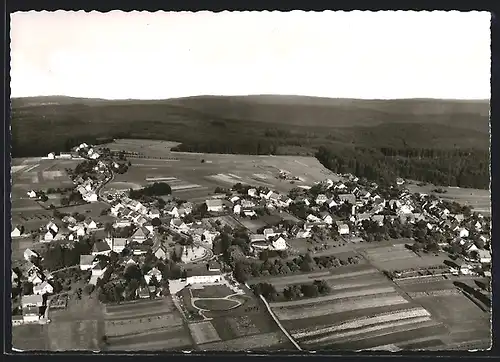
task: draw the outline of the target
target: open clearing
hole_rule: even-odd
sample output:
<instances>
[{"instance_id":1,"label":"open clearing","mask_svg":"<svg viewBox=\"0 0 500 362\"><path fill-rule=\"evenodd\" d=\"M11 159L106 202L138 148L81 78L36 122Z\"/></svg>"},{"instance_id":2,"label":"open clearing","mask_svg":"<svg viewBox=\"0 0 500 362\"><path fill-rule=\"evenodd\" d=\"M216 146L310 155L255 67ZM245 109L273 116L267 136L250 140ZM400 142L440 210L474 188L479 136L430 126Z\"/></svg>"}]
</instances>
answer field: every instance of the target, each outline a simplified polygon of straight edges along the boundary
<instances>
[{"instance_id":1,"label":"open clearing","mask_svg":"<svg viewBox=\"0 0 500 362\"><path fill-rule=\"evenodd\" d=\"M245 351L266 350L270 347L281 344L286 342L286 337L282 334L278 332L272 332L270 333L260 334L242 337L235 339L206 344L199 346L199 350L212 351Z\"/></svg>"},{"instance_id":2,"label":"open clearing","mask_svg":"<svg viewBox=\"0 0 500 362\"><path fill-rule=\"evenodd\" d=\"M411 193L417 192L430 194L434 194L444 200L457 202L461 204L468 205L476 211L480 212L486 215L491 215L491 193L489 190L449 187L438 187L431 185L419 186L415 183L405 185ZM431 191L437 188L441 188L447 191L445 193L434 193Z\"/></svg>"}]
</instances>

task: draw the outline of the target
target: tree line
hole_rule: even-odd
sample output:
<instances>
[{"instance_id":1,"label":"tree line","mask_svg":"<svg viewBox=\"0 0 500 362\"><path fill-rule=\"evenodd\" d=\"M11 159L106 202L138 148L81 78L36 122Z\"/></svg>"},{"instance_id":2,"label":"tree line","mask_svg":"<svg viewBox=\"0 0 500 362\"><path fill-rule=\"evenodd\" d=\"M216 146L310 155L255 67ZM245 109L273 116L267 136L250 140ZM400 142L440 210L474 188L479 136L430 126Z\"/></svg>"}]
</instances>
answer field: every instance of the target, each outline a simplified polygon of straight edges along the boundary
<instances>
[{"instance_id":1,"label":"tree line","mask_svg":"<svg viewBox=\"0 0 500 362\"><path fill-rule=\"evenodd\" d=\"M381 149L355 147L336 149L320 146L315 156L323 166L334 172L343 174L348 173L384 184L393 184L397 177L432 183L438 185L444 185L482 189L489 188L490 179L489 166L489 155L487 151L473 149L448 151L444 150L412 149L405 150L385 148Z\"/></svg>"}]
</instances>

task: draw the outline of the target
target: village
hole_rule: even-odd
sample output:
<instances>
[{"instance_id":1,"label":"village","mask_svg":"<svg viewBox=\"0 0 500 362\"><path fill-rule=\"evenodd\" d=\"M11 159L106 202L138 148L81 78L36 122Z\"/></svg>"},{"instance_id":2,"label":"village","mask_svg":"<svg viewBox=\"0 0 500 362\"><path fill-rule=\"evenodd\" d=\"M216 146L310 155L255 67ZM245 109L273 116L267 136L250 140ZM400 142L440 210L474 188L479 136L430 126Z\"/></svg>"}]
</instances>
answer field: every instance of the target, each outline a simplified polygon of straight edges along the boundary
<instances>
[{"instance_id":1,"label":"village","mask_svg":"<svg viewBox=\"0 0 500 362\"><path fill-rule=\"evenodd\" d=\"M311 264L339 263L357 264L360 256L341 260L328 259L328 251L359 245L404 239L406 250L417 255L447 253L454 262L440 266L439 274L455 277L474 275L491 278L490 218L461 205L421 193L410 193L405 187L405 180L397 179L393 185L381 186L352 175L339 175L339 181L328 179L309 186L303 185L294 188L286 194L267 188L238 183L229 188L217 187L214 194L200 204L171 197L170 187L165 182L155 182L137 190L103 190L103 186L113 179L115 173L126 173L131 164L123 154L83 143L65 155L48 154L48 159L73 157L83 160L71 174L74 189L85 203L104 202L110 206L104 213L113 222L101 222L81 214L70 215L57 212L49 222L31 235L38 247L24 250L24 258L12 272L13 312L13 325L51 323L50 310L66 307L68 291L73 291L80 299L82 294L95 294L103 304L171 296L176 306L189 321L202 311L187 305L182 295L184 289L220 285L230 287L237 295L245 293L240 289L243 285L256 292L255 284L248 280L316 270ZM384 271L389 278L396 279L412 273L422 275L431 272L424 268L400 268ZM23 225L14 225L11 234L13 240L26 234ZM43 190L30 190L27 197L38 199L44 196ZM289 180L294 178L283 170L278 177ZM299 292L294 298L304 298L309 293ZM272 293L259 292L269 299L273 299Z\"/></svg>"}]
</instances>

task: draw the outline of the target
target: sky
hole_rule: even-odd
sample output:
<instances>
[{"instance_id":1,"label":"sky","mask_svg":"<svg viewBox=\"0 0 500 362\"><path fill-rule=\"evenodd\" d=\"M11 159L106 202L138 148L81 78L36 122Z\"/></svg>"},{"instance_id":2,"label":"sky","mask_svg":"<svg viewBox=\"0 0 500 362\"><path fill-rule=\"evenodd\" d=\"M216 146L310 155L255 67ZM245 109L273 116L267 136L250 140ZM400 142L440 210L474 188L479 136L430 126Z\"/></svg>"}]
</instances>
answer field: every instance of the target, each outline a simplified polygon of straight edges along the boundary
<instances>
[{"instance_id":1,"label":"sky","mask_svg":"<svg viewBox=\"0 0 500 362\"><path fill-rule=\"evenodd\" d=\"M411 98L490 99L490 14L486 12L405 12L401 11L375 12L225 12L221 13L201 12L126 12L117 11L105 13L91 12L18 12L11 15L11 97L54 95L112 99L161 99L201 95L282 94L342 98L379 99Z\"/></svg>"}]
</instances>

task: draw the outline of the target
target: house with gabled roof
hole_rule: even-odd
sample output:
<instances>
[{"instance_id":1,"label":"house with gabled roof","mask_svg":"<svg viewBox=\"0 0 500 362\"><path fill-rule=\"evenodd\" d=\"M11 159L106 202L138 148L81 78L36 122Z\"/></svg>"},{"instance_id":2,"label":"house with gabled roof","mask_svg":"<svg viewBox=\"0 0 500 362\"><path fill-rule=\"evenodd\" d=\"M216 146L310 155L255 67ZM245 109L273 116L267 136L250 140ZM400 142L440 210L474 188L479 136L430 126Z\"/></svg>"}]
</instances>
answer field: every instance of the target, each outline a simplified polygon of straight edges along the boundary
<instances>
[{"instance_id":1,"label":"house with gabled roof","mask_svg":"<svg viewBox=\"0 0 500 362\"><path fill-rule=\"evenodd\" d=\"M59 227L52 221L51 221L46 225L46 229L48 230L52 230L55 234L56 233L59 231Z\"/></svg>"},{"instance_id":2,"label":"house with gabled roof","mask_svg":"<svg viewBox=\"0 0 500 362\"><path fill-rule=\"evenodd\" d=\"M19 237L23 234L24 228L21 226L16 226L12 229L11 234L11 236L12 238Z\"/></svg>"},{"instance_id":3,"label":"house with gabled roof","mask_svg":"<svg viewBox=\"0 0 500 362\"><path fill-rule=\"evenodd\" d=\"M50 229L42 236L40 242L49 242L53 241L57 233Z\"/></svg>"},{"instance_id":4,"label":"house with gabled roof","mask_svg":"<svg viewBox=\"0 0 500 362\"><path fill-rule=\"evenodd\" d=\"M96 256L94 255L80 255L80 270L89 270L93 268L96 262Z\"/></svg>"},{"instance_id":5,"label":"house with gabled roof","mask_svg":"<svg viewBox=\"0 0 500 362\"><path fill-rule=\"evenodd\" d=\"M349 234L349 226L347 224L340 222L338 222L337 225L337 229L339 234L341 235L345 235Z\"/></svg>"},{"instance_id":6,"label":"house with gabled roof","mask_svg":"<svg viewBox=\"0 0 500 362\"><path fill-rule=\"evenodd\" d=\"M39 256L39 254L32 250L28 248L24 251L24 252L23 256L26 261L30 262L32 258L38 258Z\"/></svg>"},{"instance_id":7,"label":"house with gabled roof","mask_svg":"<svg viewBox=\"0 0 500 362\"><path fill-rule=\"evenodd\" d=\"M131 238L133 242L134 241L139 243L143 243L149 236L149 230L144 227L141 226L135 231Z\"/></svg>"},{"instance_id":8,"label":"house with gabled roof","mask_svg":"<svg viewBox=\"0 0 500 362\"><path fill-rule=\"evenodd\" d=\"M158 259L163 260L167 260L168 258L168 251L166 247L161 243L158 243L153 246L152 251L153 255Z\"/></svg>"},{"instance_id":9,"label":"house with gabled roof","mask_svg":"<svg viewBox=\"0 0 500 362\"><path fill-rule=\"evenodd\" d=\"M210 200L206 200L207 210L211 212L222 212L224 208L224 206L222 200L218 199L208 199Z\"/></svg>"},{"instance_id":10,"label":"house with gabled roof","mask_svg":"<svg viewBox=\"0 0 500 362\"><path fill-rule=\"evenodd\" d=\"M176 230L180 232L187 232L189 229L189 227L185 224L183 220L178 218L173 218L175 219L171 219L170 224L171 227Z\"/></svg>"},{"instance_id":11,"label":"house with gabled roof","mask_svg":"<svg viewBox=\"0 0 500 362\"><path fill-rule=\"evenodd\" d=\"M33 190L31 190L27 192L28 197L31 198L35 198L37 197L37 193Z\"/></svg>"},{"instance_id":12,"label":"house with gabled roof","mask_svg":"<svg viewBox=\"0 0 500 362\"><path fill-rule=\"evenodd\" d=\"M153 219L156 218L160 218L161 215L159 210L156 208L151 208L149 211L148 216L149 214L149 218Z\"/></svg>"},{"instance_id":13,"label":"house with gabled roof","mask_svg":"<svg viewBox=\"0 0 500 362\"><path fill-rule=\"evenodd\" d=\"M98 262L92 268L92 275L93 277L97 277L97 279L100 279L106 271L107 270L107 266L103 265L102 263Z\"/></svg>"},{"instance_id":14,"label":"house with gabled roof","mask_svg":"<svg viewBox=\"0 0 500 362\"><path fill-rule=\"evenodd\" d=\"M347 202L354 205L356 202L356 196L353 194L347 193L345 194L341 194L338 196L341 201L345 203L346 202Z\"/></svg>"},{"instance_id":15,"label":"house with gabled roof","mask_svg":"<svg viewBox=\"0 0 500 362\"><path fill-rule=\"evenodd\" d=\"M22 296L21 302L23 315L23 321L26 323L30 323L37 322L40 318L40 310L39 308L43 306L43 299L42 295L38 295L32 294L34 295L28 295Z\"/></svg>"},{"instance_id":16,"label":"house with gabled roof","mask_svg":"<svg viewBox=\"0 0 500 362\"><path fill-rule=\"evenodd\" d=\"M107 243L102 240L99 240L95 242L92 249L92 255L109 255L111 251L111 249Z\"/></svg>"},{"instance_id":17,"label":"house with gabled roof","mask_svg":"<svg viewBox=\"0 0 500 362\"><path fill-rule=\"evenodd\" d=\"M33 294L38 295L52 294L54 291L54 290L53 286L46 281L34 286L33 289Z\"/></svg>"},{"instance_id":18,"label":"house with gabled roof","mask_svg":"<svg viewBox=\"0 0 500 362\"><path fill-rule=\"evenodd\" d=\"M331 215L327 212L320 212L321 220L329 225L331 225L333 223L333 219Z\"/></svg>"},{"instance_id":19,"label":"house with gabled roof","mask_svg":"<svg viewBox=\"0 0 500 362\"><path fill-rule=\"evenodd\" d=\"M325 203L328 199L326 195L322 194L319 194L316 198L315 200L316 204L321 205Z\"/></svg>"}]
</instances>

